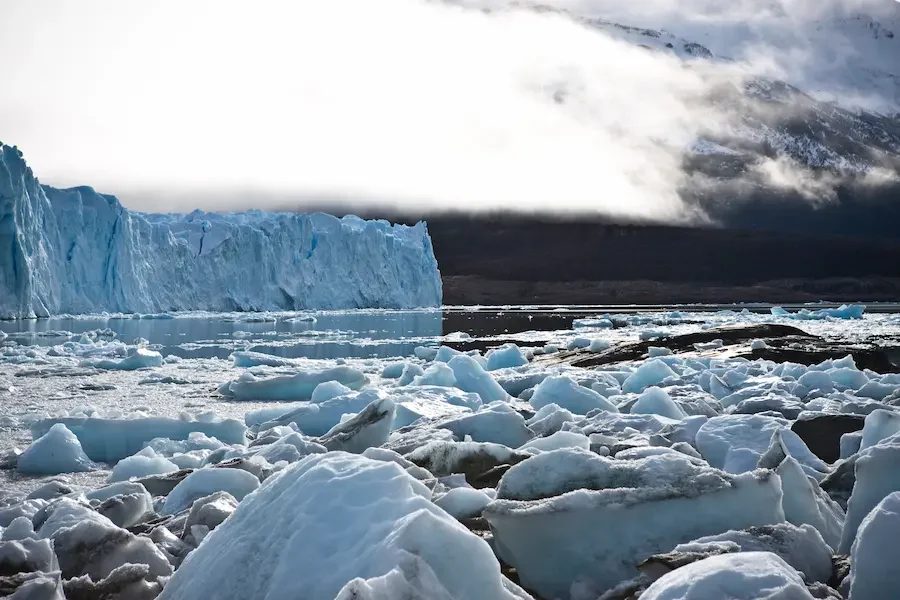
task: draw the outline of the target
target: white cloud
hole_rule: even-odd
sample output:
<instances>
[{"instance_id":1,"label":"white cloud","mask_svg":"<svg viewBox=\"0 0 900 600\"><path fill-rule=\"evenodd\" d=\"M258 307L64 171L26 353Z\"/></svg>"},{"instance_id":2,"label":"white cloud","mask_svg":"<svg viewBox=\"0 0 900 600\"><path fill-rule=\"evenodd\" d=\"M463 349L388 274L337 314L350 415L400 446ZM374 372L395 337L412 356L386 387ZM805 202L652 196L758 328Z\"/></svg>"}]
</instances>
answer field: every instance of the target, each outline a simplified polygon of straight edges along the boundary
<instances>
[{"instance_id":1,"label":"white cloud","mask_svg":"<svg viewBox=\"0 0 900 600\"><path fill-rule=\"evenodd\" d=\"M730 118L702 99L712 83L740 79L742 73L731 67L703 68L620 42L563 16L522 10L481 12L490 0L458 6L426 0L342 0L283 2L87 0L79 3L42 0L8 6L0 31L4 86L0 101L0 140L19 145L43 181L57 185L87 184L120 195L127 205L144 210L222 209L284 205L283 198L344 198L451 209L588 210L612 215L673 220L694 218L676 193L683 180L680 150L705 130L721 128ZM701 8L728 5L729 13L712 18L729 24L749 15L748 3L598 0L553 3L589 13L634 18L636 25L680 24L689 32L702 26ZM746 55L773 70L787 68L750 35Z\"/></svg>"}]
</instances>

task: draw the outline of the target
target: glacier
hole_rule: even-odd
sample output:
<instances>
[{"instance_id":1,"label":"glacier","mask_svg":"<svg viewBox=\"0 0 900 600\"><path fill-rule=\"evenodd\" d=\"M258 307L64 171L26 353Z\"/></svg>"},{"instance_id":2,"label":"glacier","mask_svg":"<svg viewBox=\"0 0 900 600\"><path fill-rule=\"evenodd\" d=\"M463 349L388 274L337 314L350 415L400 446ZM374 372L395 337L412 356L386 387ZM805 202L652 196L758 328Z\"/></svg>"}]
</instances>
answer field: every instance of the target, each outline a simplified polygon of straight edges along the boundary
<instances>
[{"instance_id":1,"label":"glacier","mask_svg":"<svg viewBox=\"0 0 900 600\"><path fill-rule=\"evenodd\" d=\"M327 214L269 213L255 210L242 213L218 214L195 211L189 214L144 214L127 209L113 196L98 193L89 187L58 189L40 184L16 147L1 145L0 156L0 318L27 318L104 312L155 313L184 310L237 311L369 308L413 308L441 306L441 279L426 224L392 225L385 221L367 221L351 215L339 219Z\"/></svg>"}]
</instances>

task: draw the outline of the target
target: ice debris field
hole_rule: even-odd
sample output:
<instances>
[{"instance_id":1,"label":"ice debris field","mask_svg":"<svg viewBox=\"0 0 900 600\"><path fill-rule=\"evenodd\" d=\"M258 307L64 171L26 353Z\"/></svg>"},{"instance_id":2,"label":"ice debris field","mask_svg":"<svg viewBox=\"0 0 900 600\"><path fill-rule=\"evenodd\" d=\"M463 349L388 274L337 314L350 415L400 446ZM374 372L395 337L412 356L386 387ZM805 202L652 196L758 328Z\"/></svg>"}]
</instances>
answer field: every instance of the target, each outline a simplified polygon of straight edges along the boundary
<instances>
[{"instance_id":1,"label":"ice debris field","mask_svg":"<svg viewBox=\"0 0 900 600\"><path fill-rule=\"evenodd\" d=\"M115 330L132 321L114 317L108 329L40 335L26 329L0 334L0 592L14 598L160 598L456 599L628 600L897 599L900 592L895 546L900 532L900 371L893 361L900 343L900 316L869 313L857 306L829 310L680 312L580 316L568 328L481 335L477 329L412 337L391 356L277 357L278 347L235 346L225 358L216 339L211 355L183 357L145 339L120 341ZM205 315L240 327L300 318L295 313ZM364 328L396 314L365 311ZM179 314L148 321L159 325L201 317ZM305 312L305 324L335 315ZM370 329L344 335L368 340Z\"/></svg>"}]
</instances>

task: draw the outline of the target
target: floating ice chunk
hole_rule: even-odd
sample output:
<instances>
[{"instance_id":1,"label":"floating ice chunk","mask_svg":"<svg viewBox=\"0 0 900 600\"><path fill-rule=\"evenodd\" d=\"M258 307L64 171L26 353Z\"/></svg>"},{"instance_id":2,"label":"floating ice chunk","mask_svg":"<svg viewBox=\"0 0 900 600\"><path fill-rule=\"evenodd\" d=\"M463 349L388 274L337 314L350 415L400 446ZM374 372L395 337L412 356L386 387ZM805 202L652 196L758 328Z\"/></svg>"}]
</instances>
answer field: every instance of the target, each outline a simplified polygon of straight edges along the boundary
<instances>
[{"instance_id":1,"label":"floating ice chunk","mask_svg":"<svg viewBox=\"0 0 900 600\"><path fill-rule=\"evenodd\" d=\"M503 368L507 368L523 366L528 364L528 360L517 345L511 343L503 345L499 348L493 350L487 357L487 370L491 371Z\"/></svg>"},{"instance_id":2,"label":"floating ice chunk","mask_svg":"<svg viewBox=\"0 0 900 600\"><path fill-rule=\"evenodd\" d=\"M458 473L465 473L467 480L476 477L501 464L514 464L532 456L498 444L471 442L433 441L415 449L406 455L407 459L429 471L439 477L448 476Z\"/></svg>"},{"instance_id":3,"label":"floating ice chunk","mask_svg":"<svg viewBox=\"0 0 900 600\"><path fill-rule=\"evenodd\" d=\"M533 432L527 427L523 416L503 404L502 407L485 407L477 413L464 415L440 422L439 427L452 431L459 440L469 438L476 442L487 442L499 444L509 447L518 447L534 436Z\"/></svg>"},{"instance_id":4,"label":"floating ice chunk","mask_svg":"<svg viewBox=\"0 0 900 600\"><path fill-rule=\"evenodd\" d=\"M896 544L900 534L900 492L894 492L887 496L868 514L860 525L857 536L851 552L851 578L849 600L886 600L900 597L900 575L896 567Z\"/></svg>"},{"instance_id":5,"label":"floating ice chunk","mask_svg":"<svg viewBox=\"0 0 900 600\"><path fill-rule=\"evenodd\" d=\"M809 371L799 378L798 383L806 388L810 390L818 390L827 393L832 391L834 387L834 383L830 375L827 373L819 371Z\"/></svg>"},{"instance_id":6,"label":"floating ice chunk","mask_svg":"<svg viewBox=\"0 0 900 600\"><path fill-rule=\"evenodd\" d=\"M653 359L646 362L627 378L622 385L623 392L628 393L639 393L649 387L661 384L666 378L678 376L666 363L659 359Z\"/></svg>"},{"instance_id":7,"label":"floating ice chunk","mask_svg":"<svg viewBox=\"0 0 900 600\"><path fill-rule=\"evenodd\" d=\"M590 338L582 337L576 337L568 341L566 348L570 351L576 350L589 347L591 342Z\"/></svg>"},{"instance_id":8,"label":"floating ice chunk","mask_svg":"<svg viewBox=\"0 0 900 600\"><path fill-rule=\"evenodd\" d=\"M283 437L271 444L263 446L256 455L266 459L269 463L274 464L280 460L284 460L290 463L295 462L301 458L310 454L327 452L327 449L319 443L306 439L298 433L294 432Z\"/></svg>"},{"instance_id":9,"label":"floating ice chunk","mask_svg":"<svg viewBox=\"0 0 900 600\"><path fill-rule=\"evenodd\" d=\"M653 414L635 414L604 412L600 412L564 426L563 430L579 431L585 435L600 434L624 439L638 434L653 435L665 428L673 428L684 424L665 417ZM690 428L699 427L696 422L690 420Z\"/></svg>"},{"instance_id":10,"label":"floating ice chunk","mask_svg":"<svg viewBox=\"0 0 900 600\"><path fill-rule=\"evenodd\" d=\"M862 440L860 446L860 450L864 450L873 446L893 435L900 432L900 413L894 411L882 409L878 409L873 411L866 416L862 432Z\"/></svg>"},{"instance_id":11,"label":"floating ice chunk","mask_svg":"<svg viewBox=\"0 0 900 600\"><path fill-rule=\"evenodd\" d=\"M142 484L135 482L124 481L110 484L85 493L86 500L97 500L102 502L119 495L140 494L146 493L146 489Z\"/></svg>"},{"instance_id":12,"label":"floating ice chunk","mask_svg":"<svg viewBox=\"0 0 900 600\"><path fill-rule=\"evenodd\" d=\"M144 486L138 483L121 482L85 495L88 500L97 500L102 503L96 508L99 513L108 518L117 526L125 528L134 526L144 520L147 515L153 513L153 499Z\"/></svg>"},{"instance_id":13,"label":"floating ice chunk","mask_svg":"<svg viewBox=\"0 0 900 600\"><path fill-rule=\"evenodd\" d=\"M887 495L900 490L900 435L894 435L869 448L862 450L855 464L856 480L848 503L846 519L838 552L842 554L849 554L856 538L858 529L865 518Z\"/></svg>"},{"instance_id":14,"label":"floating ice chunk","mask_svg":"<svg viewBox=\"0 0 900 600\"><path fill-rule=\"evenodd\" d=\"M340 423L342 415L359 413L374 401L391 396L383 388L366 390L334 398L319 404L301 403L280 408L266 408L248 412L245 416L245 420L250 426L260 424L265 428L278 425L295 424L303 434L314 436L321 436Z\"/></svg>"},{"instance_id":15,"label":"floating ice chunk","mask_svg":"<svg viewBox=\"0 0 900 600\"><path fill-rule=\"evenodd\" d=\"M640 332L639 337L643 341L659 339L667 337L669 335L668 332L660 330L646 330Z\"/></svg>"},{"instance_id":16,"label":"floating ice chunk","mask_svg":"<svg viewBox=\"0 0 900 600\"><path fill-rule=\"evenodd\" d=\"M50 427L48 431L37 439L18 457L17 468L20 473L35 474L51 474L68 473L89 471L97 468L85 453L77 437L63 424L58 423Z\"/></svg>"},{"instance_id":17,"label":"floating ice chunk","mask_svg":"<svg viewBox=\"0 0 900 600\"><path fill-rule=\"evenodd\" d=\"M219 600L241 600L251 597L283 598L301 596L310 600L358 598L440 598L446 600L516 600L517 596L505 587L498 563L487 544L429 501L431 492L392 462L381 462L342 453L331 453L307 458L268 480L261 490L240 504L234 514L205 538L204 543L188 557L163 590L160 600L195 600L215 589Z\"/></svg>"},{"instance_id":18,"label":"floating ice chunk","mask_svg":"<svg viewBox=\"0 0 900 600\"><path fill-rule=\"evenodd\" d=\"M251 473L240 469L222 468L204 468L193 472L178 484L168 495L162 509L162 514L176 514L191 507L194 501L219 491L226 491L239 501L259 487L259 479Z\"/></svg>"},{"instance_id":19,"label":"floating ice chunk","mask_svg":"<svg viewBox=\"0 0 900 600\"><path fill-rule=\"evenodd\" d=\"M481 515L481 513L490 502L491 498L481 491L467 487L456 487L435 500L436 505L458 520L470 519Z\"/></svg>"},{"instance_id":20,"label":"floating ice chunk","mask_svg":"<svg viewBox=\"0 0 900 600\"><path fill-rule=\"evenodd\" d=\"M433 359L434 361L439 362L446 363L455 356L459 355L463 353L451 347L442 345L438 349Z\"/></svg>"},{"instance_id":21,"label":"floating ice chunk","mask_svg":"<svg viewBox=\"0 0 900 600\"><path fill-rule=\"evenodd\" d=\"M657 414L677 420L683 419L687 416L683 410L673 401L665 390L654 386L647 389L643 392L637 402L631 406L630 412L633 414Z\"/></svg>"},{"instance_id":22,"label":"floating ice chunk","mask_svg":"<svg viewBox=\"0 0 900 600\"><path fill-rule=\"evenodd\" d=\"M330 451L339 450L359 454L371 447L378 447L387 442L395 415L395 403L389 398L381 398L374 401L352 418L335 426L319 439L320 443Z\"/></svg>"},{"instance_id":23,"label":"floating ice chunk","mask_svg":"<svg viewBox=\"0 0 900 600\"><path fill-rule=\"evenodd\" d=\"M848 305L844 304L838 308L832 309L823 309L815 311L811 311L805 308L796 313L791 313L780 307L773 307L771 310L772 315L789 318L797 320L814 320L837 319L862 319L866 308L864 305Z\"/></svg>"},{"instance_id":24,"label":"floating ice chunk","mask_svg":"<svg viewBox=\"0 0 900 600\"><path fill-rule=\"evenodd\" d=\"M57 558L49 541L45 539L15 538L4 536L4 540L0 544L0 564L3 568L3 575L40 571L49 572L58 570ZM26 526L27 519L22 518L16 526L21 529L30 528L30 522ZM5 593L8 589L1 588ZM24 598L24 593L19 595Z\"/></svg>"},{"instance_id":25,"label":"floating ice chunk","mask_svg":"<svg viewBox=\"0 0 900 600\"><path fill-rule=\"evenodd\" d=\"M532 439L518 448L521 450L530 450L542 452L546 452L566 448L580 448L586 450L590 450L590 439L586 436L580 433L565 431L558 431L548 436Z\"/></svg>"},{"instance_id":26,"label":"floating ice chunk","mask_svg":"<svg viewBox=\"0 0 900 600\"><path fill-rule=\"evenodd\" d=\"M787 521L798 526L809 524L819 531L826 543L833 548L837 548L841 539L841 534L844 523L844 514L840 507L821 490L817 482L807 475L802 466L791 455L783 436L785 430L776 430L773 435L770 447L760 460L760 467L773 468L782 480L783 499L782 504Z\"/></svg>"},{"instance_id":27,"label":"floating ice chunk","mask_svg":"<svg viewBox=\"0 0 900 600\"><path fill-rule=\"evenodd\" d=\"M424 374L424 369L419 365L412 363L410 363L405 366L398 382L400 386L408 385L412 383L415 378Z\"/></svg>"},{"instance_id":28,"label":"floating ice chunk","mask_svg":"<svg viewBox=\"0 0 900 600\"><path fill-rule=\"evenodd\" d=\"M178 466L164 457L156 453L152 447L147 447L137 453L118 462L113 468L108 480L110 483L124 481L133 478L138 478L156 474L161 474L179 470Z\"/></svg>"},{"instance_id":29,"label":"floating ice chunk","mask_svg":"<svg viewBox=\"0 0 900 600\"><path fill-rule=\"evenodd\" d=\"M538 409L534 416L525 422L529 427L537 436L547 436L560 430L565 423L574 421L575 417L573 413L560 407L556 403L546 404Z\"/></svg>"},{"instance_id":30,"label":"floating ice chunk","mask_svg":"<svg viewBox=\"0 0 900 600\"><path fill-rule=\"evenodd\" d=\"M396 363L389 364L384 367L381 373L381 377L387 379L398 379L402 376L403 372L407 365L405 362L394 362Z\"/></svg>"},{"instance_id":31,"label":"floating ice chunk","mask_svg":"<svg viewBox=\"0 0 900 600\"><path fill-rule=\"evenodd\" d=\"M610 341L605 339L600 338L592 339L590 344L588 347L589 352L597 353L602 352L609 349L612 345Z\"/></svg>"},{"instance_id":32,"label":"floating ice chunk","mask_svg":"<svg viewBox=\"0 0 900 600\"><path fill-rule=\"evenodd\" d=\"M456 379L456 387L465 391L476 393L481 397L483 402L487 403L499 400L508 400L508 394L478 362L466 355L459 355L454 357L447 363L453 371Z\"/></svg>"},{"instance_id":33,"label":"floating ice chunk","mask_svg":"<svg viewBox=\"0 0 900 600\"><path fill-rule=\"evenodd\" d=\"M808 581L826 583L832 578L832 548L827 545L817 530L809 525L797 526L786 523L754 527L746 530L732 531L705 537L675 547L674 552L693 552L706 553L718 549L723 549L732 544L736 545L735 551L746 552L772 552L779 556L792 567L804 574Z\"/></svg>"},{"instance_id":34,"label":"floating ice chunk","mask_svg":"<svg viewBox=\"0 0 900 600\"><path fill-rule=\"evenodd\" d=\"M641 594L641 600L708 600L726 598L733 600L814 600L799 574L778 556L769 552L743 552L734 554L725 554L704 559L674 570L660 578Z\"/></svg>"},{"instance_id":35,"label":"floating ice chunk","mask_svg":"<svg viewBox=\"0 0 900 600\"><path fill-rule=\"evenodd\" d=\"M878 401L883 401L900 389L900 386L884 384L876 381L869 381L862 386L856 391L856 395L860 397L872 399Z\"/></svg>"},{"instance_id":36,"label":"floating ice chunk","mask_svg":"<svg viewBox=\"0 0 900 600\"><path fill-rule=\"evenodd\" d=\"M242 368L248 368L260 366L282 367L295 365L294 361L259 352L245 351L236 351L231 354L230 357L235 367Z\"/></svg>"},{"instance_id":37,"label":"floating ice chunk","mask_svg":"<svg viewBox=\"0 0 900 600\"><path fill-rule=\"evenodd\" d=\"M697 343L693 344L694 348L699 351L705 351L718 349L723 347L724 343L722 339L716 339L709 342L703 343Z\"/></svg>"},{"instance_id":38,"label":"floating ice chunk","mask_svg":"<svg viewBox=\"0 0 900 600\"><path fill-rule=\"evenodd\" d=\"M436 361L426 369L423 374L414 378L412 382L413 386L423 386L430 385L434 386L451 387L456 386L456 378L453 369L443 362Z\"/></svg>"},{"instance_id":39,"label":"floating ice chunk","mask_svg":"<svg viewBox=\"0 0 900 600\"><path fill-rule=\"evenodd\" d=\"M414 348L414 355L418 358L426 361L430 361L434 360L437 354L438 350L437 348L428 347L422 346L418 346Z\"/></svg>"},{"instance_id":40,"label":"floating ice chunk","mask_svg":"<svg viewBox=\"0 0 900 600\"><path fill-rule=\"evenodd\" d=\"M696 438L696 448L704 458L714 467L735 473L754 469L763 453L768 449L774 432L780 430L791 455L803 465L821 473L829 472L829 467L811 452L800 437L788 428L788 421L777 418L759 415L723 415L708 419L698 430Z\"/></svg>"},{"instance_id":41,"label":"floating ice chunk","mask_svg":"<svg viewBox=\"0 0 900 600\"><path fill-rule=\"evenodd\" d=\"M826 372L835 384L842 386L849 389L857 390L866 385L869 381L868 377L864 372L857 370L854 364L852 368L846 367L829 369Z\"/></svg>"},{"instance_id":42,"label":"floating ice chunk","mask_svg":"<svg viewBox=\"0 0 900 600\"><path fill-rule=\"evenodd\" d=\"M208 532L213 530L227 519L236 509L238 502L229 492L219 491L194 501L186 519L184 528L186 532L191 532L193 527L200 525ZM200 540L196 540L198 544Z\"/></svg>"},{"instance_id":43,"label":"floating ice chunk","mask_svg":"<svg viewBox=\"0 0 900 600\"><path fill-rule=\"evenodd\" d=\"M398 390L399 394L393 398L397 407L393 428L397 429L409 425L420 418L435 419L463 415L479 408L482 404L481 398L476 394L463 392L455 388L449 388L437 386L416 386Z\"/></svg>"},{"instance_id":44,"label":"floating ice chunk","mask_svg":"<svg viewBox=\"0 0 900 600\"><path fill-rule=\"evenodd\" d=\"M120 360L102 359L90 359L82 362L82 365L107 370L121 370L126 371L159 367L163 364L163 356L158 352L142 348L136 348L130 355L125 358Z\"/></svg>"},{"instance_id":45,"label":"floating ice chunk","mask_svg":"<svg viewBox=\"0 0 900 600\"><path fill-rule=\"evenodd\" d=\"M36 538L31 519L23 515L15 518L4 528L0 532L0 541L6 542L11 541L15 541ZM4 560L0 559L0 565Z\"/></svg>"},{"instance_id":46,"label":"floating ice chunk","mask_svg":"<svg viewBox=\"0 0 900 600\"><path fill-rule=\"evenodd\" d=\"M334 368L317 371L300 371L293 375L279 376L260 379L247 372L236 380L222 384L218 389L222 395L235 400L268 400L291 401L309 400L317 385L329 381L336 381L353 390L358 390L370 382L361 371L345 366L339 366Z\"/></svg>"},{"instance_id":47,"label":"floating ice chunk","mask_svg":"<svg viewBox=\"0 0 900 600\"><path fill-rule=\"evenodd\" d=\"M758 351L767 350L769 347L766 341L762 339L755 339L751 341L750 347L752 351Z\"/></svg>"},{"instance_id":48,"label":"floating ice chunk","mask_svg":"<svg viewBox=\"0 0 900 600\"><path fill-rule=\"evenodd\" d=\"M74 486L69 484L64 481L53 479L38 487L25 498L29 500L35 499L50 500L81 490L78 486Z\"/></svg>"},{"instance_id":49,"label":"floating ice chunk","mask_svg":"<svg viewBox=\"0 0 900 600\"><path fill-rule=\"evenodd\" d=\"M840 442L840 453L839 458L842 460L846 459L859 452L862 440L862 433L858 431L841 435Z\"/></svg>"},{"instance_id":50,"label":"floating ice chunk","mask_svg":"<svg viewBox=\"0 0 900 600\"><path fill-rule=\"evenodd\" d=\"M665 347L651 346L648 349L648 358L654 358L672 355L673 353L671 349Z\"/></svg>"},{"instance_id":51,"label":"floating ice chunk","mask_svg":"<svg viewBox=\"0 0 900 600\"><path fill-rule=\"evenodd\" d=\"M692 463L687 457L670 454L626 461L610 460L582 450L566 449L537 455L509 469L501 481L497 499L482 512L493 532L498 557L518 570L522 585L547 598L566 597L573 583L580 581L601 592L638 575L636 565L645 558L695 538L727 530L783 522L780 479L768 470L734 476ZM591 532L604 531L602 541ZM506 499L513 495L524 500Z\"/></svg>"},{"instance_id":52,"label":"floating ice chunk","mask_svg":"<svg viewBox=\"0 0 900 600\"><path fill-rule=\"evenodd\" d=\"M6 508L0 509L0 527L8 527L16 519L20 517L25 517L30 521L38 511L42 509L47 504L47 500L35 498L28 498L23 501Z\"/></svg>"},{"instance_id":53,"label":"floating ice chunk","mask_svg":"<svg viewBox=\"0 0 900 600\"><path fill-rule=\"evenodd\" d=\"M156 438L165 438L171 440L187 440L191 433L198 432L213 437L222 442L229 444L245 443L245 428L239 421L232 419L208 421L193 421L155 417L127 419L118 419L65 417L40 420L31 426L32 436L36 438L45 434L54 424L62 423L77 437L86 455L93 461L113 463L139 452L146 443Z\"/></svg>"},{"instance_id":54,"label":"floating ice chunk","mask_svg":"<svg viewBox=\"0 0 900 600\"><path fill-rule=\"evenodd\" d=\"M116 526L108 519L97 512L69 498L61 498L46 508L46 518L37 530L40 537L52 539L62 573L65 578L88 575L95 581L103 580L115 569L125 564L143 564L148 566L147 576L153 578L171 575L172 568L167 559L149 538L136 536L129 532ZM85 552L86 548L95 549L91 552Z\"/></svg>"},{"instance_id":55,"label":"floating ice chunk","mask_svg":"<svg viewBox=\"0 0 900 600\"><path fill-rule=\"evenodd\" d=\"M582 415L586 414L592 410L599 409L610 412L618 412L617 408L605 398L593 390L580 385L569 376L562 375L553 377L547 377L537 386L529 403L536 409L540 409L547 405L554 404L573 413Z\"/></svg>"},{"instance_id":56,"label":"floating ice chunk","mask_svg":"<svg viewBox=\"0 0 900 600\"><path fill-rule=\"evenodd\" d=\"M52 572L39 572L21 573L2 578L4 592L9 594L7 598L11 600L66 600L62 584L61 573L57 570Z\"/></svg>"},{"instance_id":57,"label":"floating ice chunk","mask_svg":"<svg viewBox=\"0 0 900 600\"><path fill-rule=\"evenodd\" d=\"M317 404L324 402L330 399L350 393L354 391L338 381L326 381L317 385L313 391L310 398L310 402Z\"/></svg>"}]
</instances>

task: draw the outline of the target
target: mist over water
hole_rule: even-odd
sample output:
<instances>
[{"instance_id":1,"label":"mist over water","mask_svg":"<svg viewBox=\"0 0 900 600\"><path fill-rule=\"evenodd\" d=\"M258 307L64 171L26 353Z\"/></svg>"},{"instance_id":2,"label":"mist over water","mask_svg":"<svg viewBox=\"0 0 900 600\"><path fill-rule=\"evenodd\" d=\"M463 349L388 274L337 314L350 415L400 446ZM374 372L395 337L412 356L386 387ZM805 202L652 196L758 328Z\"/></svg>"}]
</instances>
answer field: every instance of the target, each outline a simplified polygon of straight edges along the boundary
<instances>
[{"instance_id":1,"label":"mist over water","mask_svg":"<svg viewBox=\"0 0 900 600\"><path fill-rule=\"evenodd\" d=\"M853 57L853 40L829 39L829 56L818 56L817 22L865 12L873 14L896 12L895 1L766 2L555 0L548 12L500 0L465 0L443 3L424 0L334 0L318 2L153 2L95 0L76 4L50 0L8 5L0 22L0 50L17 59L3 62L4 92L0 98L0 140L20 147L42 182L60 186L87 184L118 196L130 208L148 211L229 210L340 202L435 210L590 211L611 216L689 222L704 219L680 200L683 153L703 134L727 132L735 115L709 100L711 91L723 85L739 86L752 75L782 76L807 84L825 99L840 93L830 68ZM677 35L732 51L733 62L686 61L625 42L573 18L572 14L647 27L663 27ZM876 94L849 98L865 108L885 108L887 101ZM778 181L789 187L804 179L779 165Z\"/></svg>"}]
</instances>

